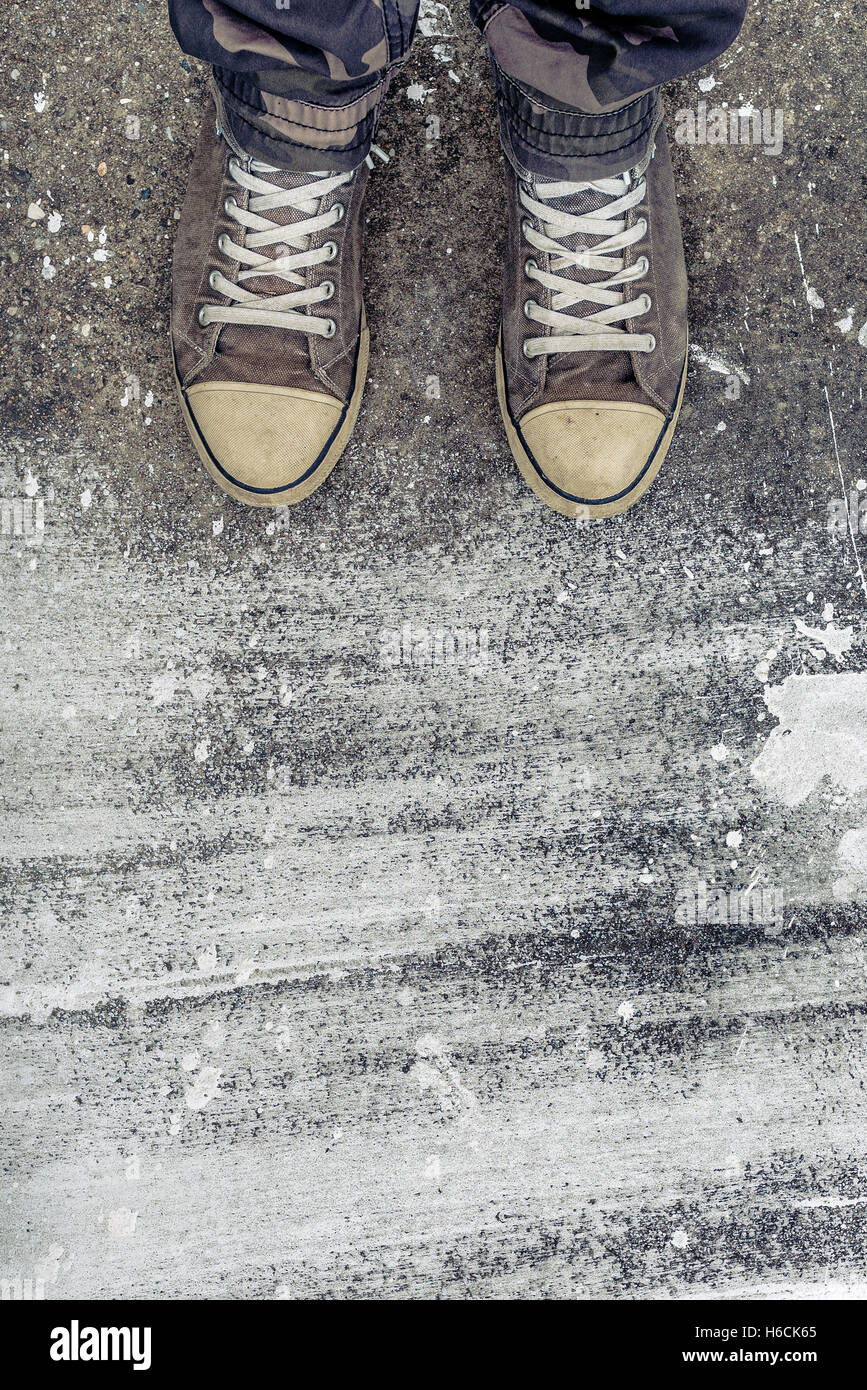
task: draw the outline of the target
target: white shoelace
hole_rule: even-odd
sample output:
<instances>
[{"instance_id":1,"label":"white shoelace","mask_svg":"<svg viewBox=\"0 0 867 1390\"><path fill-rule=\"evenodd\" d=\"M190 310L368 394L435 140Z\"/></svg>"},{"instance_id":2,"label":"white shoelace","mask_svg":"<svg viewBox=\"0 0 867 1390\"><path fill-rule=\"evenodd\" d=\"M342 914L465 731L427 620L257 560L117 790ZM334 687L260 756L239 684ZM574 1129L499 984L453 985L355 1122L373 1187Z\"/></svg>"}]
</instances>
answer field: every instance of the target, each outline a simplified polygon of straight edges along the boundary
<instances>
[{"instance_id":1,"label":"white shoelace","mask_svg":"<svg viewBox=\"0 0 867 1390\"><path fill-rule=\"evenodd\" d=\"M224 204L227 215L247 230L246 246L237 245L225 232L217 239L220 251L248 268L239 271L237 285L215 269L208 278L211 289L235 302L230 305L204 305L198 317L203 327L216 322L279 327L330 338L336 330L335 320L303 312L306 307L329 300L334 292L334 283L327 280L312 288L305 288L303 269L334 260L338 250L335 241L310 249L311 236L340 222L345 212L344 204L334 203L324 214L320 211L322 200L338 188L351 183L355 173L310 173L309 182L290 190L268 181L266 175L281 172L274 167L253 158L248 171L236 157L229 160L229 172L237 184L251 193L246 210L231 196ZM244 286L257 277L276 277L297 288L278 294L262 294ZM264 214L279 208L294 208L308 216L288 225L279 225ZM276 247L276 254L263 254L259 248Z\"/></svg>"},{"instance_id":2,"label":"white shoelace","mask_svg":"<svg viewBox=\"0 0 867 1390\"><path fill-rule=\"evenodd\" d=\"M544 271L531 259L525 264L526 275L552 292L551 309L527 299L524 306L525 317L553 329L552 335L526 338L522 349L527 357L581 351L653 351L657 342L651 334L634 333L617 325L645 314L652 305L648 294L626 301L621 287L646 276L650 265L644 255L633 265L626 268L622 252L645 237L648 225L643 217L632 228L627 227L626 213L641 202L647 189L645 180L628 171L616 176L588 182L557 182L519 186L521 201L525 209L543 224L541 233L526 218L521 225L527 242L550 257L549 271ZM592 191L612 198L597 210L579 215L548 205L553 201ZM606 279L588 283L558 273L574 268L610 273ZM591 248L570 250L561 244L564 238L575 235L604 238ZM587 301L603 307L580 315L568 311Z\"/></svg>"}]
</instances>

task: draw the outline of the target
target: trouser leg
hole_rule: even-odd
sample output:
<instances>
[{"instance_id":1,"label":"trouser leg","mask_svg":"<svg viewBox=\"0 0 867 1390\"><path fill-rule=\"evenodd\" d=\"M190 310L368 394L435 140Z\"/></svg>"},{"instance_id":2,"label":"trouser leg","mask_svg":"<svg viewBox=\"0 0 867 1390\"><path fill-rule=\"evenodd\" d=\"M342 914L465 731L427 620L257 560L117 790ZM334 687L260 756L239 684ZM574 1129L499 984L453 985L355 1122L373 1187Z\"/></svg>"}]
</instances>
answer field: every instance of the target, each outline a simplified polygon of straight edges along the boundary
<instances>
[{"instance_id":1,"label":"trouser leg","mask_svg":"<svg viewBox=\"0 0 867 1390\"><path fill-rule=\"evenodd\" d=\"M170 22L182 48L187 53L212 64L223 117L238 144L248 152L287 168L345 170L358 166L367 155L391 74L408 52L416 23L418 0L293 0L281 5L278 0L169 0Z\"/></svg>"},{"instance_id":2,"label":"trouser leg","mask_svg":"<svg viewBox=\"0 0 867 1390\"><path fill-rule=\"evenodd\" d=\"M552 178L586 179L634 165L644 156L660 117L657 87L709 63L732 43L742 24L748 0L602 0L580 9L573 0L517 0L507 5L493 0L470 0L470 12L488 42L497 87L503 143L507 155L518 168Z\"/></svg>"}]
</instances>

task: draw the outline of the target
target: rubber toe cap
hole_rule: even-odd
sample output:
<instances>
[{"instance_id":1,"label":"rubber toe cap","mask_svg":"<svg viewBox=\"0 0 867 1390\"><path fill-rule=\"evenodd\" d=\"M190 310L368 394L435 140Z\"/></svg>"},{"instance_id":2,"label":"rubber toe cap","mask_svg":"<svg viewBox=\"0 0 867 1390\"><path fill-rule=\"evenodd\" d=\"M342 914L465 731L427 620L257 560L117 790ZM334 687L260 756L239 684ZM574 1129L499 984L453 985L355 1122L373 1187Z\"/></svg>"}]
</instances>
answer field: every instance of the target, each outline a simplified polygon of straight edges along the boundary
<instances>
[{"instance_id":1,"label":"rubber toe cap","mask_svg":"<svg viewBox=\"0 0 867 1390\"><path fill-rule=\"evenodd\" d=\"M187 405L198 433L219 471L238 487L258 494L282 490L301 483L327 454L329 442L338 428L345 408L339 401L324 394L289 388L212 382L192 386L186 393Z\"/></svg>"},{"instance_id":2,"label":"rubber toe cap","mask_svg":"<svg viewBox=\"0 0 867 1390\"><path fill-rule=\"evenodd\" d=\"M526 446L548 483L571 500L593 504L612 501L626 493L639 482L652 457L667 423L664 414L652 407L636 403L584 402L547 404L530 411L520 422L519 429Z\"/></svg>"}]
</instances>

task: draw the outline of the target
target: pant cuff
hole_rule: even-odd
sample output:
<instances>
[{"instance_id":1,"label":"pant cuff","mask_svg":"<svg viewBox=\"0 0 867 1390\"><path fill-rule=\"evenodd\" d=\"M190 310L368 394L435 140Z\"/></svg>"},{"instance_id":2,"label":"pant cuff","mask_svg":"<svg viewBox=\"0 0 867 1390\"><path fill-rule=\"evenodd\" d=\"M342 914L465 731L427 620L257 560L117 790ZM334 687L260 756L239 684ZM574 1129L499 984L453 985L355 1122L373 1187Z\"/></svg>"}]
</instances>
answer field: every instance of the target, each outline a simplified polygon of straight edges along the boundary
<instances>
[{"instance_id":1,"label":"pant cuff","mask_svg":"<svg viewBox=\"0 0 867 1390\"><path fill-rule=\"evenodd\" d=\"M280 167L302 171L350 171L363 163L369 152L382 104L390 79L386 73L375 83L347 94L345 84L333 100L310 101L307 96L264 92L243 75L214 67L214 80L221 119L237 145L247 153Z\"/></svg>"},{"instance_id":2,"label":"pant cuff","mask_svg":"<svg viewBox=\"0 0 867 1390\"><path fill-rule=\"evenodd\" d=\"M658 88L651 89L612 111L591 114L574 108L551 105L551 99L511 78L492 57L497 92L502 141L506 155L517 169L543 177L581 181L621 172L638 164L646 154L662 117Z\"/></svg>"}]
</instances>

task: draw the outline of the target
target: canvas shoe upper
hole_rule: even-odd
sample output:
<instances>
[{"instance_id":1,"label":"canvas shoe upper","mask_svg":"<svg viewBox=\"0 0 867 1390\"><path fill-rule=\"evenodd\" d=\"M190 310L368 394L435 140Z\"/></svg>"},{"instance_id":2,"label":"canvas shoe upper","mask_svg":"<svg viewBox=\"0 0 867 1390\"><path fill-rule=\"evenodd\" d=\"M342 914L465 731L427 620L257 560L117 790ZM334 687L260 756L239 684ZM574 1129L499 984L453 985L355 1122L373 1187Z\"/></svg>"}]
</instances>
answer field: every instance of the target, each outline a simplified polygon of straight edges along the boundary
<instances>
[{"instance_id":1,"label":"canvas shoe upper","mask_svg":"<svg viewBox=\"0 0 867 1390\"><path fill-rule=\"evenodd\" d=\"M281 169L244 153L223 129L213 108L203 126L176 239L173 272L172 344L178 393L190 432L209 474L230 494L253 505L284 505L309 495L330 471L348 441L360 403L367 363L367 334L361 292L361 207L367 176L366 165L350 172L298 172Z\"/></svg>"},{"instance_id":2,"label":"canvas shoe upper","mask_svg":"<svg viewBox=\"0 0 867 1390\"><path fill-rule=\"evenodd\" d=\"M559 181L519 174L507 160L509 227L501 343L497 358L500 402L512 450L526 479L538 494L564 514L591 519L623 511L642 495L656 474L672 434L683 385L687 344L686 273L671 165L662 127L638 166L586 182Z\"/></svg>"}]
</instances>

